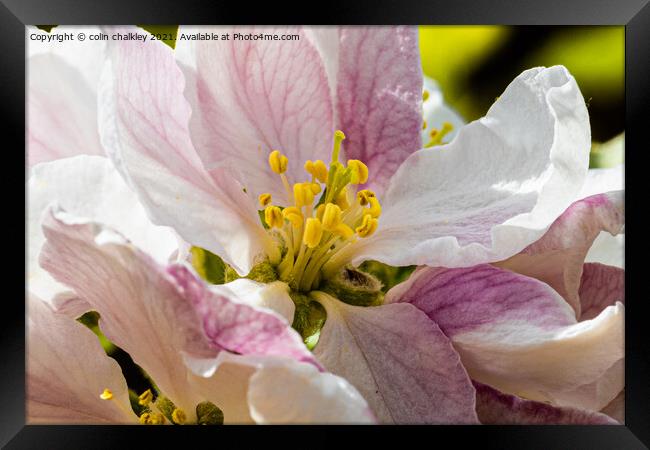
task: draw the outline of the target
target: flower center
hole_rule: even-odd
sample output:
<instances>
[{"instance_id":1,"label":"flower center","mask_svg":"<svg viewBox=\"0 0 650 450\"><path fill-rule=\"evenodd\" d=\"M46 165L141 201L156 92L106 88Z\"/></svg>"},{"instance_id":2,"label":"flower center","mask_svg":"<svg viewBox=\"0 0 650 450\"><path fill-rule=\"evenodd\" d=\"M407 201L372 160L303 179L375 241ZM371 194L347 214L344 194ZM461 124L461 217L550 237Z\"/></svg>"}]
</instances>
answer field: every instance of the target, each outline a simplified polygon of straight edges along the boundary
<instances>
[{"instance_id":1,"label":"flower center","mask_svg":"<svg viewBox=\"0 0 650 450\"><path fill-rule=\"evenodd\" d=\"M307 174L311 176L311 180L290 185L285 174L288 164L288 158L276 149L269 156L269 164L272 170L280 176L288 197L294 201L291 205L274 205L271 193L259 194L259 203L264 209L264 221L276 245L269 253L269 260L276 268L280 280L287 282L294 291L308 292L317 288L324 279L332 278L346 262L342 252L360 238L371 236L377 229L381 206L374 192L366 189L357 191L357 186L368 181L368 167L360 160L348 160L345 167L339 160L341 144L345 137L342 131L335 131L331 162L329 167L321 160L314 161L308 160L304 165Z\"/></svg>"},{"instance_id":2,"label":"flower center","mask_svg":"<svg viewBox=\"0 0 650 450\"><path fill-rule=\"evenodd\" d=\"M149 388L139 396L132 401L137 404L139 410L138 417L139 424L150 425L160 425L168 423L179 425L183 425L187 423L188 418L184 410L175 406L173 402L164 396L158 395L154 402L154 393ZM196 424L203 425L222 425L224 420L223 412L215 405L208 401L203 401L196 406L196 416L197 420ZM114 400L113 394L111 390L107 388L98 396L103 400L108 401ZM125 409L119 402L116 402L120 409Z\"/></svg>"}]
</instances>

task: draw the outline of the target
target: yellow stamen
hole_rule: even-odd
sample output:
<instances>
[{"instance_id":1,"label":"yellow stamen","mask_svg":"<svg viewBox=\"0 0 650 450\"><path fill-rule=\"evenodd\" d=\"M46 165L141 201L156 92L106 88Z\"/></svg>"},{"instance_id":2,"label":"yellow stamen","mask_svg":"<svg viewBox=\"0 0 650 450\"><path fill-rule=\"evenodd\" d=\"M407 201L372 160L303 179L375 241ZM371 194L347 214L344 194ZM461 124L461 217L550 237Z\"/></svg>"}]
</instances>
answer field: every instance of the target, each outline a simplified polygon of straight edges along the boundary
<instances>
[{"instance_id":1,"label":"yellow stamen","mask_svg":"<svg viewBox=\"0 0 650 450\"><path fill-rule=\"evenodd\" d=\"M270 228L281 228L283 225L283 219L282 212L279 207L275 206L267 206L265 210L265 220L267 224Z\"/></svg>"},{"instance_id":2,"label":"yellow stamen","mask_svg":"<svg viewBox=\"0 0 650 450\"><path fill-rule=\"evenodd\" d=\"M348 239L352 237L354 233L354 231L349 226L344 223L340 223L335 229L333 232L338 235L344 238L344 239Z\"/></svg>"},{"instance_id":3,"label":"yellow stamen","mask_svg":"<svg viewBox=\"0 0 650 450\"><path fill-rule=\"evenodd\" d=\"M272 195L269 193L262 193L264 194L260 194L258 198L260 206L265 207L271 204L272 200Z\"/></svg>"},{"instance_id":4,"label":"yellow stamen","mask_svg":"<svg viewBox=\"0 0 650 450\"><path fill-rule=\"evenodd\" d=\"M423 120L422 130L425 130L427 128L427 124L426 120Z\"/></svg>"},{"instance_id":5,"label":"yellow stamen","mask_svg":"<svg viewBox=\"0 0 650 450\"><path fill-rule=\"evenodd\" d=\"M335 204L339 206L342 210L347 210L350 206L348 199L347 188L343 188L339 193L334 201Z\"/></svg>"},{"instance_id":6,"label":"yellow stamen","mask_svg":"<svg viewBox=\"0 0 650 450\"><path fill-rule=\"evenodd\" d=\"M324 213L322 219L322 225L324 230L330 231L334 231L337 227L342 221L342 212L340 207L332 203L328 203L325 208Z\"/></svg>"},{"instance_id":7,"label":"yellow stamen","mask_svg":"<svg viewBox=\"0 0 650 450\"><path fill-rule=\"evenodd\" d=\"M179 408L177 408L173 410L172 415L172 421L176 424L177 424L181 425L185 423L187 419L187 417L183 410Z\"/></svg>"},{"instance_id":8,"label":"yellow stamen","mask_svg":"<svg viewBox=\"0 0 650 450\"><path fill-rule=\"evenodd\" d=\"M322 160L318 160L314 162L308 160L304 166L305 170L323 184L327 181L328 171L326 164Z\"/></svg>"},{"instance_id":9,"label":"yellow stamen","mask_svg":"<svg viewBox=\"0 0 650 450\"><path fill-rule=\"evenodd\" d=\"M147 389L146 391L141 394L138 398L138 403L143 406L147 406L153 399L153 394L151 390Z\"/></svg>"},{"instance_id":10,"label":"yellow stamen","mask_svg":"<svg viewBox=\"0 0 650 450\"><path fill-rule=\"evenodd\" d=\"M155 425L164 424L165 420L164 416L162 414L153 412L144 412L139 418L139 422L142 424L151 425Z\"/></svg>"},{"instance_id":11,"label":"yellow stamen","mask_svg":"<svg viewBox=\"0 0 650 450\"><path fill-rule=\"evenodd\" d=\"M314 199L314 193L311 188L312 183L296 183L293 187L294 198L295 204L298 208L302 208L303 206L307 206L312 204Z\"/></svg>"},{"instance_id":12,"label":"yellow stamen","mask_svg":"<svg viewBox=\"0 0 650 450\"><path fill-rule=\"evenodd\" d=\"M271 168L275 173L280 174L284 173L287 169L288 163L288 158L279 151L275 150L269 154L269 164Z\"/></svg>"},{"instance_id":13,"label":"yellow stamen","mask_svg":"<svg viewBox=\"0 0 650 450\"><path fill-rule=\"evenodd\" d=\"M362 162L358 160L348 160L348 168L352 169L352 173L351 184L362 184L367 182L368 178L368 167Z\"/></svg>"},{"instance_id":14,"label":"yellow stamen","mask_svg":"<svg viewBox=\"0 0 650 450\"><path fill-rule=\"evenodd\" d=\"M444 122L441 130L433 129L431 130L430 135L431 139L428 143L424 145L425 148L429 148L437 145L441 145L443 139L447 134L453 130L453 125L448 122Z\"/></svg>"},{"instance_id":15,"label":"yellow stamen","mask_svg":"<svg viewBox=\"0 0 650 450\"><path fill-rule=\"evenodd\" d=\"M107 388L100 394L100 398L103 400L110 400L113 398L113 394L111 390Z\"/></svg>"},{"instance_id":16,"label":"yellow stamen","mask_svg":"<svg viewBox=\"0 0 650 450\"><path fill-rule=\"evenodd\" d=\"M345 138L345 134L340 130L336 130L334 134L334 140L332 156L332 162L337 162L338 160L340 151L341 143Z\"/></svg>"},{"instance_id":17,"label":"yellow stamen","mask_svg":"<svg viewBox=\"0 0 650 450\"><path fill-rule=\"evenodd\" d=\"M357 192L357 199L360 205L363 206L367 205L369 203L369 199L375 197L375 193L373 191L366 189Z\"/></svg>"},{"instance_id":18,"label":"yellow stamen","mask_svg":"<svg viewBox=\"0 0 650 450\"><path fill-rule=\"evenodd\" d=\"M373 234L377 228L378 224L378 219L374 218L367 213L363 218L361 225L356 228L355 230L358 235L363 238L367 237Z\"/></svg>"},{"instance_id":19,"label":"yellow stamen","mask_svg":"<svg viewBox=\"0 0 650 450\"><path fill-rule=\"evenodd\" d=\"M303 222L303 215L299 208L292 206L293 207L288 207L282 210L282 216L290 222L295 229L301 226Z\"/></svg>"},{"instance_id":20,"label":"yellow stamen","mask_svg":"<svg viewBox=\"0 0 650 450\"><path fill-rule=\"evenodd\" d=\"M422 100L426 102L430 96L430 94L428 90L424 90L423 93Z\"/></svg>"},{"instance_id":21,"label":"yellow stamen","mask_svg":"<svg viewBox=\"0 0 650 450\"><path fill-rule=\"evenodd\" d=\"M316 210L316 216L322 223L324 213L326 206L325 204L319 204Z\"/></svg>"},{"instance_id":22,"label":"yellow stamen","mask_svg":"<svg viewBox=\"0 0 650 450\"><path fill-rule=\"evenodd\" d=\"M320 184L316 183L310 183L310 187L313 194L316 195L320 193L322 188L321 188Z\"/></svg>"},{"instance_id":23,"label":"yellow stamen","mask_svg":"<svg viewBox=\"0 0 650 450\"><path fill-rule=\"evenodd\" d=\"M323 228L321 223L319 219L311 217L307 219L303 238L303 243L311 249L315 248L320 242L323 232Z\"/></svg>"},{"instance_id":24,"label":"yellow stamen","mask_svg":"<svg viewBox=\"0 0 650 450\"><path fill-rule=\"evenodd\" d=\"M381 206L377 198L375 197L371 197L368 199L369 205L366 214L368 214L373 218L378 218L381 214L381 210L382 212Z\"/></svg>"}]
</instances>

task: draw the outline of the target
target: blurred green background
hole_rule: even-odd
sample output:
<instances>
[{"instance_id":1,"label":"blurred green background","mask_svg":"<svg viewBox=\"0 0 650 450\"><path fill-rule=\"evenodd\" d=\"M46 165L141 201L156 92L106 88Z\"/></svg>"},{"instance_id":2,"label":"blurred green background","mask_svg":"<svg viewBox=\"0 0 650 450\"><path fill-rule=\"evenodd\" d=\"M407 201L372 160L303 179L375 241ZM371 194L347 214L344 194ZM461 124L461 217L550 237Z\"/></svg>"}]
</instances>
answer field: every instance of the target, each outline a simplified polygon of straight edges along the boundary
<instances>
[{"instance_id":1,"label":"blurred green background","mask_svg":"<svg viewBox=\"0 0 650 450\"><path fill-rule=\"evenodd\" d=\"M613 139L623 133L625 120L624 99L624 44L625 35L623 26L421 26L419 32L422 61L424 73L438 81L448 104L452 106L468 121L480 118L511 81L524 70L536 66L550 66L560 64L566 66L576 79L588 106L592 129L592 139L597 143L592 150L592 166L607 166L622 162L623 154L623 140L619 138L606 147L599 144Z\"/></svg>"}]
</instances>

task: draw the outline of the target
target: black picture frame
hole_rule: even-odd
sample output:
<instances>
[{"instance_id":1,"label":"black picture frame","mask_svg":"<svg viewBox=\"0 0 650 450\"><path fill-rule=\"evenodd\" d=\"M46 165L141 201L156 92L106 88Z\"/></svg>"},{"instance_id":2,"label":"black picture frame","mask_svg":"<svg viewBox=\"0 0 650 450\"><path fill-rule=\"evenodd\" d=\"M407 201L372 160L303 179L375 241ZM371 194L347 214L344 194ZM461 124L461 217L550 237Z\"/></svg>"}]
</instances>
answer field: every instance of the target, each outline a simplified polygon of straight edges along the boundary
<instances>
[{"instance_id":1,"label":"black picture frame","mask_svg":"<svg viewBox=\"0 0 650 450\"><path fill-rule=\"evenodd\" d=\"M2 280L5 288L0 330L0 444L9 449L36 448L131 448L144 443L154 446L181 439L190 448L189 440L206 440L204 444L224 447L225 440L234 440L224 448L245 447L251 438L303 447L338 446L359 438L386 441L393 437L404 445L442 445L446 440L455 447L471 444L485 448L538 448L633 449L650 447L650 347L646 322L648 309L642 282L646 275L642 257L649 254L644 233L649 230L644 217L644 168L648 144L650 112L650 7L647 0L472 0L418 2L414 0L342 1L302 4L256 3L188 0L126 1L97 2L74 0L2 0L0 7L0 75L3 157L0 191L5 209L3 216L5 261ZM626 424L619 426L519 426L353 427L210 427L204 428L158 427L76 426L25 426L24 384L25 340L24 288L18 287L27 272L20 255L25 256L25 217L15 211L25 211L26 186L25 141L25 24L133 24L137 23L226 24L238 23L357 24L488 24L511 25L625 25L626 95L626 257Z\"/></svg>"}]
</instances>

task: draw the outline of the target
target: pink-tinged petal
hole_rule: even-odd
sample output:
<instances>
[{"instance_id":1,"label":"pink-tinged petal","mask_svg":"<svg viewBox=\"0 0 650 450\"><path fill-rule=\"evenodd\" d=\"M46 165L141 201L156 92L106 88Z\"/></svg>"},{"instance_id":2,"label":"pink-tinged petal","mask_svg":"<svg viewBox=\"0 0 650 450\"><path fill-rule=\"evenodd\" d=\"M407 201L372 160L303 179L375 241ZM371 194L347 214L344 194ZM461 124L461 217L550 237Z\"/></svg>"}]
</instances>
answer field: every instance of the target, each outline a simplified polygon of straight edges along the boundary
<instances>
[{"instance_id":1,"label":"pink-tinged petal","mask_svg":"<svg viewBox=\"0 0 650 450\"><path fill-rule=\"evenodd\" d=\"M365 307L350 306L322 293L313 295L327 310L327 318L314 353L329 371L344 378L354 385L368 402L373 412L381 423L421 423L444 424L477 423L474 407L474 390L457 354L449 341L436 324L415 308L406 304Z\"/></svg>"},{"instance_id":2,"label":"pink-tinged petal","mask_svg":"<svg viewBox=\"0 0 650 450\"><path fill-rule=\"evenodd\" d=\"M210 289L183 265L171 265L168 271L182 291L192 302L201 319L204 332L211 343L219 348L245 355L274 356L281 356L312 363L315 367L322 368L303 343L300 336L283 317L269 309L253 306L238 297L237 288L233 289L228 284L210 287ZM285 290L281 295L287 295Z\"/></svg>"},{"instance_id":3,"label":"pink-tinged petal","mask_svg":"<svg viewBox=\"0 0 650 450\"><path fill-rule=\"evenodd\" d=\"M248 400L252 417L260 424L375 424L375 419L366 402L359 392L343 378L329 373L321 373L312 365L291 361L263 366L251 377L248 393Z\"/></svg>"},{"instance_id":4,"label":"pink-tinged petal","mask_svg":"<svg viewBox=\"0 0 650 450\"><path fill-rule=\"evenodd\" d=\"M166 270L116 232L99 224L78 219L62 212L49 212L43 219L43 230L47 239L41 253L40 263L58 281L69 286L101 316L99 324L106 337L126 351L155 381L164 394L190 414L196 404L204 399L197 398L190 390L183 354L199 357L215 357L218 351L210 345L201 327L201 321L193 306L190 292L182 291Z\"/></svg>"},{"instance_id":5,"label":"pink-tinged petal","mask_svg":"<svg viewBox=\"0 0 650 450\"><path fill-rule=\"evenodd\" d=\"M120 368L116 361L107 356L95 335L83 325L66 316L54 313L46 303L30 293L27 302L27 331L26 396L27 422L31 424L91 424L136 423L137 417L132 411L129 403L127 387ZM99 399L105 388L113 392L113 399L109 401Z\"/></svg>"},{"instance_id":6,"label":"pink-tinged petal","mask_svg":"<svg viewBox=\"0 0 650 450\"><path fill-rule=\"evenodd\" d=\"M607 415L617 421L621 424L625 424L625 391L621 391L621 393L604 408L601 411L602 413Z\"/></svg>"},{"instance_id":7,"label":"pink-tinged petal","mask_svg":"<svg viewBox=\"0 0 650 450\"><path fill-rule=\"evenodd\" d=\"M241 186L222 168L213 170L208 174L195 151L189 133L190 107L183 94L185 81L182 72L177 66L171 49L159 41L116 41L111 43L108 63L102 77L99 116L101 141L111 157L135 189L153 221L174 228L184 240L219 255L241 273L248 273L255 258L263 252L268 236L261 226L255 204L243 191ZM117 28L113 32L125 31Z\"/></svg>"},{"instance_id":8,"label":"pink-tinged petal","mask_svg":"<svg viewBox=\"0 0 650 450\"><path fill-rule=\"evenodd\" d=\"M583 268L579 291L579 296L581 307L581 314L579 320L588 320L594 318L600 314L605 308L618 302L624 303L624 294L625 274L624 270L617 267L608 266L596 263L585 263Z\"/></svg>"},{"instance_id":9,"label":"pink-tinged petal","mask_svg":"<svg viewBox=\"0 0 650 450\"><path fill-rule=\"evenodd\" d=\"M337 77L337 98L338 126L346 135L344 146L346 156L351 159L358 159L367 164L371 175L368 186L382 193L390 178L409 155L422 147L421 133L422 127L422 75L416 27L392 27L344 27L340 29L339 66Z\"/></svg>"},{"instance_id":10,"label":"pink-tinged petal","mask_svg":"<svg viewBox=\"0 0 650 450\"><path fill-rule=\"evenodd\" d=\"M27 153L29 166L39 163L81 154L100 155L104 153L100 143L97 124L97 109L96 86L91 87L77 69L55 54L40 54L27 59L27 81L28 85L27 96L28 107L27 126Z\"/></svg>"},{"instance_id":11,"label":"pink-tinged petal","mask_svg":"<svg viewBox=\"0 0 650 450\"><path fill-rule=\"evenodd\" d=\"M38 257L45 238L42 231L41 220L48 206L55 204L73 214L103 223L118 230L159 262L164 263L170 258L178 246L178 239L171 229L152 224L134 192L130 189L108 159L104 157L81 155L34 166L31 171L27 187L28 197L28 282L30 290L44 300L56 305L57 309L65 306L71 314L78 312L70 309L73 303L66 304L78 297L68 288L55 281L38 263Z\"/></svg>"},{"instance_id":12,"label":"pink-tinged petal","mask_svg":"<svg viewBox=\"0 0 650 450\"><path fill-rule=\"evenodd\" d=\"M614 425L618 423L606 415L593 411L568 407L558 407L545 403L523 399L514 395L504 393L482 383L474 382L477 398L477 414L482 424L491 425Z\"/></svg>"},{"instance_id":13,"label":"pink-tinged petal","mask_svg":"<svg viewBox=\"0 0 650 450\"><path fill-rule=\"evenodd\" d=\"M585 257L592 243L601 231L606 231L613 235L618 234L622 229L624 222L623 191L614 193L596 195L573 203L552 225L540 239L527 247L520 253L504 261L497 263L497 266L531 277L536 278L550 285L573 307L578 317L580 316L580 299L578 293Z\"/></svg>"},{"instance_id":14,"label":"pink-tinged petal","mask_svg":"<svg viewBox=\"0 0 650 450\"><path fill-rule=\"evenodd\" d=\"M302 169L306 160L327 159L331 151L333 132L332 104L326 73L319 53L301 28L206 28L182 27L178 33L207 32L241 34L297 35L299 39L282 41L260 40L201 41L189 43L178 40L177 57L185 69L187 82L186 95L192 105L191 130L198 154L209 172L226 169L234 175L253 197L268 191L275 198L288 200L279 176L271 171L268 162L269 152L278 149L290 159L287 174L290 182L305 181L310 176Z\"/></svg>"},{"instance_id":15,"label":"pink-tinged petal","mask_svg":"<svg viewBox=\"0 0 650 450\"><path fill-rule=\"evenodd\" d=\"M603 310L596 318L578 323L572 309L556 291L540 281L488 265L481 265L464 269L420 268L407 281L387 293L386 302L408 302L425 312L451 340L470 376L477 381L489 384L505 392L540 401L550 401L557 405L599 410L618 394L624 385L623 374L619 367L624 356L624 306L618 303Z\"/></svg>"},{"instance_id":16,"label":"pink-tinged petal","mask_svg":"<svg viewBox=\"0 0 650 450\"><path fill-rule=\"evenodd\" d=\"M240 301L249 305L257 307L271 310L283 317L289 325L293 322L295 310L295 305L289 295L290 289L286 283L279 281L268 283L261 283L245 278L241 278L226 284L224 286L234 293L234 297ZM222 287L218 286L212 287L217 293L221 292Z\"/></svg>"},{"instance_id":17,"label":"pink-tinged petal","mask_svg":"<svg viewBox=\"0 0 650 450\"><path fill-rule=\"evenodd\" d=\"M366 260L377 260L395 266L414 264L447 267L463 267L506 259L540 238L557 217L574 201L586 177L590 144L590 130L587 110L575 80L563 66L526 70L510 84L484 117L463 127L452 142L443 146L420 150L410 155L394 175L385 195L381 199L383 210L375 236L360 241L348 253L354 265Z\"/></svg>"}]
</instances>

